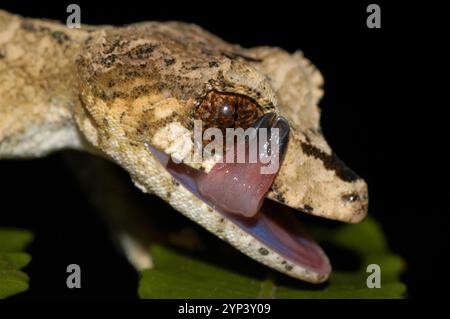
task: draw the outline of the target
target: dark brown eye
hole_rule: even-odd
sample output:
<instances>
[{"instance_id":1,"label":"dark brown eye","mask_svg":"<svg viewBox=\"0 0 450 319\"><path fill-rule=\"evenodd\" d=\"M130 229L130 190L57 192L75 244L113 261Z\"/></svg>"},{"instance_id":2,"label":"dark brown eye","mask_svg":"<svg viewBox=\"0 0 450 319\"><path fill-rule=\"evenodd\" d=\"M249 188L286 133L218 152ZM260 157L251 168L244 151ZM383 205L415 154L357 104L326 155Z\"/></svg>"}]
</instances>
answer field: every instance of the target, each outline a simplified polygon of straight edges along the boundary
<instances>
[{"instance_id":1,"label":"dark brown eye","mask_svg":"<svg viewBox=\"0 0 450 319\"><path fill-rule=\"evenodd\" d=\"M236 108L234 101L225 100L223 104L217 108L217 123L219 127L234 127Z\"/></svg>"},{"instance_id":2,"label":"dark brown eye","mask_svg":"<svg viewBox=\"0 0 450 319\"><path fill-rule=\"evenodd\" d=\"M203 129L205 129L213 127L218 128L225 132L225 128L237 128L239 127L245 129L251 126L262 114L262 112L255 101L248 97L243 95L227 93L223 93L215 91L210 91L195 111L195 119L202 119Z\"/></svg>"}]
</instances>

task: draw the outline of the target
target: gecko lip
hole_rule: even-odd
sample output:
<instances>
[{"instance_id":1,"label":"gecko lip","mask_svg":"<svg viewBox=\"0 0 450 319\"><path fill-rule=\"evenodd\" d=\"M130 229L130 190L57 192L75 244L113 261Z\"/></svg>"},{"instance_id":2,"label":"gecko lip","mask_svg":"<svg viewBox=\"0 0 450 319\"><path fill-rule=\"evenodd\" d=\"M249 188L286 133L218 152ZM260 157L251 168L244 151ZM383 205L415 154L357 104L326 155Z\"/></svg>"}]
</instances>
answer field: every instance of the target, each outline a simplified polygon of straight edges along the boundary
<instances>
[{"instance_id":1,"label":"gecko lip","mask_svg":"<svg viewBox=\"0 0 450 319\"><path fill-rule=\"evenodd\" d=\"M265 200L265 196L275 177L278 170L272 174L264 175L256 173L262 163L216 164L208 174L182 163L177 164L172 161L168 155L147 144L149 150L175 179L193 194L248 234L284 258L287 266L289 262L317 275L321 278L327 278L331 271L331 266L327 257L320 247L306 234L297 218L293 209L283 205L269 200ZM267 114L254 123L255 128L276 127L280 129L278 142L280 151L278 156L282 159L286 146L289 133L289 124L283 117L277 117L273 114ZM242 187L248 184L255 186L253 191L248 191ZM236 178L242 178L239 182L232 181Z\"/></svg>"}]
</instances>

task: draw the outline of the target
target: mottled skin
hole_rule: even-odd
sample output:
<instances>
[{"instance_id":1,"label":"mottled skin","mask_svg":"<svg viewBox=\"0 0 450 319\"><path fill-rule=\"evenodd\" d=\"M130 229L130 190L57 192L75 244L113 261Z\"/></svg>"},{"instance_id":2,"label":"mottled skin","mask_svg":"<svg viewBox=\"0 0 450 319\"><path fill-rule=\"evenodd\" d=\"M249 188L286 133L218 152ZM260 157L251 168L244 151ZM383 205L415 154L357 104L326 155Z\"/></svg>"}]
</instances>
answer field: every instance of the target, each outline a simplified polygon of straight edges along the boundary
<instances>
[{"instance_id":1,"label":"mottled skin","mask_svg":"<svg viewBox=\"0 0 450 319\"><path fill-rule=\"evenodd\" d=\"M69 29L64 25L51 21L27 19L0 11L0 158L37 157L62 148L75 148L108 157L129 172L136 186L145 192L156 194L180 212L254 259L291 276L315 283L325 281L326 277L318 275L288 261L209 207L174 180L146 148L147 143L169 153L168 148L181 139L176 132L191 132L195 110L207 93L213 90L244 95L257 102L263 113L273 111L286 117L291 125L290 139L284 161L268 197L289 206L318 216L353 223L361 221L366 216L368 199L366 183L343 165L332 152L320 131L318 103L323 93L321 89L323 81L320 73L299 51L291 54L279 48L259 47L248 49L227 43L195 25L177 22L146 22L123 27L97 26L84 26L80 29ZM167 134L169 127L176 138ZM135 260L137 267L144 266Z\"/></svg>"}]
</instances>

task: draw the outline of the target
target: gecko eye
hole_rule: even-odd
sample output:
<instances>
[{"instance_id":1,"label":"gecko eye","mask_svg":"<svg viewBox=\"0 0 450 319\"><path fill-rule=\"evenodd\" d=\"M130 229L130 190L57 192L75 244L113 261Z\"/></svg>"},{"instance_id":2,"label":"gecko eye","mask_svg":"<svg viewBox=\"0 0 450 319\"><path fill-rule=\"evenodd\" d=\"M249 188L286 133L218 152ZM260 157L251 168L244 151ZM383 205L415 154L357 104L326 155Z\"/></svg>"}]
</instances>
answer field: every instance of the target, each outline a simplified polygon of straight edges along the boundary
<instances>
[{"instance_id":1,"label":"gecko eye","mask_svg":"<svg viewBox=\"0 0 450 319\"><path fill-rule=\"evenodd\" d=\"M218 91L211 91L205 97L195 111L194 118L197 119L202 120L203 130L213 127L221 129L224 133L226 128L241 128L245 129L251 126L263 113L256 102L252 99L246 96L237 94L217 92Z\"/></svg>"}]
</instances>

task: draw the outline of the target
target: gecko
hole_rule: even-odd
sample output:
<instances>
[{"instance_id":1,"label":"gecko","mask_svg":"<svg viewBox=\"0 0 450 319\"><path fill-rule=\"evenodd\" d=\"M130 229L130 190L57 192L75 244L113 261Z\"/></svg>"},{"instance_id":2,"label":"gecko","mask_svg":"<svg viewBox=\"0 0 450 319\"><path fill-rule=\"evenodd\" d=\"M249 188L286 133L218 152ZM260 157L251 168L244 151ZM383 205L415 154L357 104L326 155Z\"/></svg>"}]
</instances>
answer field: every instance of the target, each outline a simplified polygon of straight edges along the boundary
<instances>
[{"instance_id":1,"label":"gecko","mask_svg":"<svg viewBox=\"0 0 450 319\"><path fill-rule=\"evenodd\" d=\"M319 70L299 51L291 53L277 47L262 46L249 48L227 42L194 24L173 21L165 22L144 22L123 26L98 26L84 25L76 30L56 21L26 18L0 10L0 159L37 158L62 149L74 149L107 158L128 172L135 186L144 192L156 195L191 220L253 259L271 268L295 278L312 283L320 283L328 280L332 267L324 251L303 230L297 215L306 214L349 223L359 223L368 213L368 189L365 181L344 164L331 149L321 131L319 102L323 94L323 78ZM241 192L242 184L234 183L225 175L215 174L214 158L194 163L185 157L187 146L192 145L194 120L200 120L207 126L245 128L280 127L282 158L279 168L266 183L267 189L259 194ZM127 255L138 270L148 266L145 249L138 250L129 240L123 243L125 250L135 250ZM246 166L241 166L236 175L242 174L250 186L258 184L258 178L246 173ZM251 216L231 211L245 206L250 202L255 202ZM217 195L213 203L204 193ZM170 159L174 156L180 159L177 164ZM201 180L206 180L202 188L198 186Z\"/></svg>"}]
</instances>

